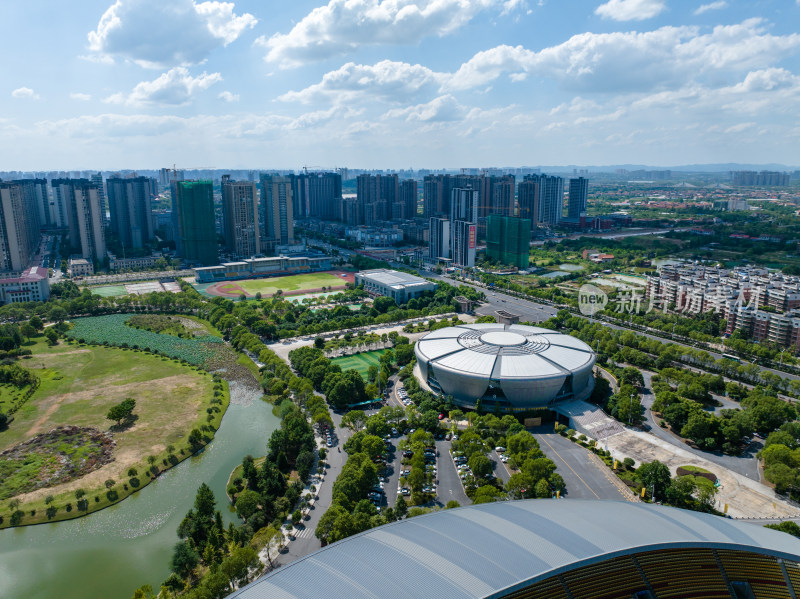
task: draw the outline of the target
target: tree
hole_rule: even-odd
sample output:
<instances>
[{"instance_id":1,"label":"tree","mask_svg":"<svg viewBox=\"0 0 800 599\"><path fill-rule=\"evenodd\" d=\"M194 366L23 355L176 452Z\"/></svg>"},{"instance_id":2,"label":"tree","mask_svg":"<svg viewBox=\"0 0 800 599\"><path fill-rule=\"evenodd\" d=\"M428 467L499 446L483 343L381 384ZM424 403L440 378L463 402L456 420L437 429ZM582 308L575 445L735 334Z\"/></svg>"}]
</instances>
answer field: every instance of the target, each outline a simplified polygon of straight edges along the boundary
<instances>
[{"instance_id":1,"label":"tree","mask_svg":"<svg viewBox=\"0 0 800 599\"><path fill-rule=\"evenodd\" d=\"M395 508L395 512L399 520L405 517L408 511L408 507L404 497L400 496L396 502Z\"/></svg>"},{"instance_id":2,"label":"tree","mask_svg":"<svg viewBox=\"0 0 800 599\"><path fill-rule=\"evenodd\" d=\"M57 342L59 337L57 331L53 327L49 327L45 332L45 336L47 340L49 345L54 346Z\"/></svg>"},{"instance_id":3,"label":"tree","mask_svg":"<svg viewBox=\"0 0 800 599\"><path fill-rule=\"evenodd\" d=\"M341 424L354 432L359 431L362 429L366 422L366 413L362 410L351 410L342 417Z\"/></svg>"},{"instance_id":4,"label":"tree","mask_svg":"<svg viewBox=\"0 0 800 599\"><path fill-rule=\"evenodd\" d=\"M657 498L664 499L666 490L670 483L671 479L669 468L658 460L642 464L636 471L636 476L642 484L653 492L653 501Z\"/></svg>"},{"instance_id":5,"label":"tree","mask_svg":"<svg viewBox=\"0 0 800 599\"><path fill-rule=\"evenodd\" d=\"M187 578L199 562L199 555L186 540L175 545L170 563L170 569L176 574L182 578Z\"/></svg>"},{"instance_id":6,"label":"tree","mask_svg":"<svg viewBox=\"0 0 800 599\"><path fill-rule=\"evenodd\" d=\"M474 476L479 479L486 478L493 470L493 466L491 460L485 455L480 453L476 453L469 458L468 462Z\"/></svg>"},{"instance_id":7,"label":"tree","mask_svg":"<svg viewBox=\"0 0 800 599\"><path fill-rule=\"evenodd\" d=\"M451 509L461 507L459 502L455 500L449 500L445 506L445 509Z\"/></svg>"},{"instance_id":8,"label":"tree","mask_svg":"<svg viewBox=\"0 0 800 599\"><path fill-rule=\"evenodd\" d=\"M316 337L314 341L314 346L318 349L323 350L325 345L325 341L323 337Z\"/></svg>"},{"instance_id":9,"label":"tree","mask_svg":"<svg viewBox=\"0 0 800 599\"><path fill-rule=\"evenodd\" d=\"M245 522L258 510L259 505L262 501L262 496L255 491L247 489L237 495L235 506L237 513Z\"/></svg>"},{"instance_id":10,"label":"tree","mask_svg":"<svg viewBox=\"0 0 800 599\"><path fill-rule=\"evenodd\" d=\"M787 533L799 538L800 538L800 525L792 521L784 521L779 523L765 525L766 528L769 528Z\"/></svg>"},{"instance_id":11,"label":"tree","mask_svg":"<svg viewBox=\"0 0 800 599\"><path fill-rule=\"evenodd\" d=\"M108 420L116 421L118 426L121 426L123 420L128 420L131 416L136 404L135 400L131 398L127 398L120 403L112 407L106 416Z\"/></svg>"}]
</instances>

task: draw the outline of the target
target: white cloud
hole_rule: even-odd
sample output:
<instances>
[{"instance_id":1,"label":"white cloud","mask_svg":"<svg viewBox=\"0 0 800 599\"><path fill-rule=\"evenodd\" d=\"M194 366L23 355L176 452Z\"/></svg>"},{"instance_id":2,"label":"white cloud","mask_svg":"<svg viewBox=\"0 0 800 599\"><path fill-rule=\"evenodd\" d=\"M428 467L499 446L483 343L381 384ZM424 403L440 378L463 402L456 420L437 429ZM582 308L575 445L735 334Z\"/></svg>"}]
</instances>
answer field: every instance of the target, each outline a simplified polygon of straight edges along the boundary
<instances>
[{"instance_id":1,"label":"white cloud","mask_svg":"<svg viewBox=\"0 0 800 599\"><path fill-rule=\"evenodd\" d=\"M11 91L11 97L19 99L32 99L37 100L41 97L35 93L33 89L24 86Z\"/></svg>"},{"instance_id":2,"label":"white cloud","mask_svg":"<svg viewBox=\"0 0 800 599\"><path fill-rule=\"evenodd\" d=\"M500 46L478 53L460 67L442 87L447 90L459 90L485 85L505 73L512 74L517 81L523 72L556 80L569 89L612 92L679 87L692 80L712 77L723 81L728 73L743 73L750 69L763 67L795 53L800 49L800 34L777 36L766 33L761 19L748 19L740 24L716 27L709 33L701 34L698 27L664 27L648 32L617 32L604 34L586 33L576 35L561 44L543 49L537 53L520 46Z\"/></svg>"},{"instance_id":3,"label":"white cloud","mask_svg":"<svg viewBox=\"0 0 800 599\"><path fill-rule=\"evenodd\" d=\"M384 113L384 118L400 118L410 122L415 121L428 122L452 121L459 120L464 116L465 108L457 102L455 98L448 94L434 99L427 103L411 106L401 109L393 109Z\"/></svg>"},{"instance_id":4,"label":"white cloud","mask_svg":"<svg viewBox=\"0 0 800 599\"><path fill-rule=\"evenodd\" d=\"M108 62L114 57L131 60L143 66L154 68L168 66L196 64L202 62L215 49L232 43L247 29L254 27L257 21L252 14L235 15L233 3L212 1L197 3L193 0L117 0L102 16L95 30L88 33L90 59Z\"/></svg>"},{"instance_id":5,"label":"white cloud","mask_svg":"<svg viewBox=\"0 0 800 599\"><path fill-rule=\"evenodd\" d=\"M659 0L611 0L599 6L595 11L596 14L604 18L619 21L644 20L654 17L661 13L666 7L664 2Z\"/></svg>"},{"instance_id":6,"label":"white cloud","mask_svg":"<svg viewBox=\"0 0 800 599\"><path fill-rule=\"evenodd\" d=\"M281 68L288 68L346 53L364 45L390 44L395 45L412 45L427 37L447 35L468 23L476 14L485 9L499 7L501 11L508 12L525 4L517 0L330 0L328 4L314 9L307 15L287 34L276 33L269 38L262 36L255 42L268 50L265 61L278 63Z\"/></svg>"},{"instance_id":7,"label":"white cloud","mask_svg":"<svg viewBox=\"0 0 800 599\"><path fill-rule=\"evenodd\" d=\"M728 6L728 2L725 0L719 0L706 4L702 5L695 10L693 14L695 15L699 15L712 10L718 10L726 8Z\"/></svg>"},{"instance_id":8,"label":"white cloud","mask_svg":"<svg viewBox=\"0 0 800 599\"><path fill-rule=\"evenodd\" d=\"M233 102L239 102L240 98L239 94L234 94L229 91L222 91L218 96L218 98L226 102L232 103Z\"/></svg>"},{"instance_id":9,"label":"white cloud","mask_svg":"<svg viewBox=\"0 0 800 599\"><path fill-rule=\"evenodd\" d=\"M331 100L339 103L353 100L356 96L369 96L392 102L408 102L418 98L420 94L434 93L447 76L444 74L435 72L419 64L413 65L407 63L385 60L373 65L365 65L349 62L338 69L325 74L320 82L299 91L291 91L279 97L281 101L307 103Z\"/></svg>"},{"instance_id":10,"label":"white cloud","mask_svg":"<svg viewBox=\"0 0 800 599\"><path fill-rule=\"evenodd\" d=\"M107 97L104 101L110 103L134 105L185 105L191 102L195 94L222 80L221 74L217 73L208 74L205 72L193 78L185 67L176 67L164 73L154 80L139 82L129 95L117 93Z\"/></svg>"},{"instance_id":11,"label":"white cloud","mask_svg":"<svg viewBox=\"0 0 800 599\"><path fill-rule=\"evenodd\" d=\"M89 94L77 92L69 93L69 97L74 100L83 101L87 101L91 100L91 95Z\"/></svg>"}]
</instances>

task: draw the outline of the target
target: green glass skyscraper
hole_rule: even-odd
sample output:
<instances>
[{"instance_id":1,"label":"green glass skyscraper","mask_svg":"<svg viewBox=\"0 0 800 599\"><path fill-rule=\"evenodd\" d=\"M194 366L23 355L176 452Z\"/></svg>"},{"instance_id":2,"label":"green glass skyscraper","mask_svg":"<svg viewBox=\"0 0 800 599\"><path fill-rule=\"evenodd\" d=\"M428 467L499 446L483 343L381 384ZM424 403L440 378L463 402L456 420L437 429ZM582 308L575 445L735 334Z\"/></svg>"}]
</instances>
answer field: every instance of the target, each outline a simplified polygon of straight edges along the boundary
<instances>
[{"instance_id":1,"label":"green glass skyscraper","mask_svg":"<svg viewBox=\"0 0 800 599\"><path fill-rule=\"evenodd\" d=\"M490 214L488 218L487 233L487 256L491 259L501 263L515 266L521 269L527 268L529 264L531 229L531 220L522 218Z\"/></svg>"},{"instance_id":2,"label":"green glass skyscraper","mask_svg":"<svg viewBox=\"0 0 800 599\"><path fill-rule=\"evenodd\" d=\"M205 266L210 266L218 264L218 249L213 198L213 183L209 180L197 181L176 181L176 194L180 243L180 251L183 258L192 263L199 263Z\"/></svg>"}]
</instances>

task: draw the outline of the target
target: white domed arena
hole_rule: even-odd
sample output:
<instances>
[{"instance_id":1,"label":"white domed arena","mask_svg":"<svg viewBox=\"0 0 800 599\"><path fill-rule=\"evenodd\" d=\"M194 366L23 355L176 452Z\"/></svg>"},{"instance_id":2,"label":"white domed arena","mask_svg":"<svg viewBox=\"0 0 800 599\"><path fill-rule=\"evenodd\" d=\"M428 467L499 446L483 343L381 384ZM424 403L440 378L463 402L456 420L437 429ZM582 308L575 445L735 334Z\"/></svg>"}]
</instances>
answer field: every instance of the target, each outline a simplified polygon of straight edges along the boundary
<instances>
[{"instance_id":1,"label":"white domed arena","mask_svg":"<svg viewBox=\"0 0 800 599\"><path fill-rule=\"evenodd\" d=\"M594 387L593 367L595 363L595 355L590 346L576 338L547 329L523 325L483 324L466 324L433 331L418 341L415 350L418 363L418 375L434 392L452 396L456 404L465 408L474 408L479 398L484 410L491 411L497 409L503 412L513 412L549 406L557 402L588 398Z\"/></svg>"}]
</instances>

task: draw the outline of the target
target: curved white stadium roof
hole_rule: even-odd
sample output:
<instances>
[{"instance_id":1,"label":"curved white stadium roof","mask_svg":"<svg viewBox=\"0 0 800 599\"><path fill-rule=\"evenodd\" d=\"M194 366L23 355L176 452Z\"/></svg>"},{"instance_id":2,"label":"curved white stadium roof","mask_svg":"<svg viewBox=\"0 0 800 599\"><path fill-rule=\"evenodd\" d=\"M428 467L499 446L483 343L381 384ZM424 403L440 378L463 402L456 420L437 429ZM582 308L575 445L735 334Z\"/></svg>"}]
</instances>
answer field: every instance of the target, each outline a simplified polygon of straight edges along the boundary
<instances>
[{"instance_id":1,"label":"curved white stadium roof","mask_svg":"<svg viewBox=\"0 0 800 599\"><path fill-rule=\"evenodd\" d=\"M441 329L430 333L417 342L416 349L418 356L453 371L496 378L522 378L526 379L547 378L567 374L594 362L594 354L590 346L576 338L547 329L523 325L486 324L467 324Z\"/></svg>"},{"instance_id":2,"label":"curved white stadium roof","mask_svg":"<svg viewBox=\"0 0 800 599\"><path fill-rule=\"evenodd\" d=\"M512 590L580 566L601 562L616 556L669 548L708 548L741 550L800 561L800 540L788 534L703 513L641 503L576 500L527 500L501 502L441 511L385 525L338 542L282 567L231 595L240 599L316 599L320 597L359 599L429 599L436 596L451 599L476 599L502 596Z\"/></svg>"}]
</instances>

